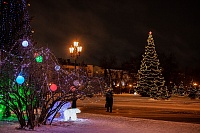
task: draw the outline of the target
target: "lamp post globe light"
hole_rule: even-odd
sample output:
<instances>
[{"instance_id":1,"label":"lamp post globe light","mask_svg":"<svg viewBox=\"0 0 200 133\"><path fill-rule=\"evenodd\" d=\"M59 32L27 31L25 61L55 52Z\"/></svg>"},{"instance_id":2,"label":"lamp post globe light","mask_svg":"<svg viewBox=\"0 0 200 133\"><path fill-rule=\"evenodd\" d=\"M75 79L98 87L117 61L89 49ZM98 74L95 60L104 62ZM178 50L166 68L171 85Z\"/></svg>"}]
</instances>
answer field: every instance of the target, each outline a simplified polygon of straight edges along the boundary
<instances>
[{"instance_id":1,"label":"lamp post globe light","mask_svg":"<svg viewBox=\"0 0 200 133\"><path fill-rule=\"evenodd\" d=\"M72 58L73 56L75 63L74 61L75 65L74 63L75 67L75 73L76 71L76 61L77 59L80 55L82 51L82 46L79 46L79 42L74 42L72 46L71 44L71 47L69 49L71 56Z\"/></svg>"}]
</instances>

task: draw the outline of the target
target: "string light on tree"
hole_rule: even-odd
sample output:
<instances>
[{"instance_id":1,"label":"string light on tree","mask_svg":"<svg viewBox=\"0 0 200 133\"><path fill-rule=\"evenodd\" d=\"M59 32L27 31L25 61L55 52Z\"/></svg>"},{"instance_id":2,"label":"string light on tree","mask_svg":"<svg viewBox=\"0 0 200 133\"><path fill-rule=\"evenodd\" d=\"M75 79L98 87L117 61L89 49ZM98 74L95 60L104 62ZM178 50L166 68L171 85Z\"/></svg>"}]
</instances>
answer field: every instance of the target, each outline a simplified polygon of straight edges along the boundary
<instances>
[{"instance_id":1,"label":"string light on tree","mask_svg":"<svg viewBox=\"0 0 200 133\"><path fill-rule=\"evenodd\" d=\"M141 62L140 69L139 71L138 69L138 75L139 79L137 83L137 90L140 95L144 96L148 96L155 99L161 98L165 99L169 98L169 93L166 87L164 86L165 82L164 78L162 75L162 68L158 66L160 65L157 53L156 53L154 41L151 30L149 33L149 35L147 40L148 44L145 47L145 53L143 54L143 58Z\"/></svg>"}]
</instances>

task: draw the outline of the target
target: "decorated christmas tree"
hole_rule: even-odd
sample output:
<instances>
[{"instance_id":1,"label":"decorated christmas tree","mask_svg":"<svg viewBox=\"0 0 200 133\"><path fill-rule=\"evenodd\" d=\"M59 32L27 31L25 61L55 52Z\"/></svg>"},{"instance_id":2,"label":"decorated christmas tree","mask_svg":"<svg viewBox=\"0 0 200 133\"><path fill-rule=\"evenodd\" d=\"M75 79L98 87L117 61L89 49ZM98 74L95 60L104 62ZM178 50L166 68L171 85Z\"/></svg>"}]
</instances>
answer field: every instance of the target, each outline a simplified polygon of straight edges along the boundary
<instances>
[{"instance_id":1,"label":"decorated christmas tree","mask_svg":"<svg viewBox=\"0 0 200 133\"><path fill-rule=\"evenodd\" d=\"M154 40L152 36L152 32L149 32L149 36L147 40L148 43L146 47L145 45L145 53L143 54L143 58L141 62L140 70L138 70L138 76L137 89L138 93L142 96L149 96L152 98L158 99L159 98L168 98L169 96L167 88L164 86L165 82L164 78L162 75L162 68L158 65L160 65L157 53L156 52L155 47Z\"/></svg>"}]
</instances>

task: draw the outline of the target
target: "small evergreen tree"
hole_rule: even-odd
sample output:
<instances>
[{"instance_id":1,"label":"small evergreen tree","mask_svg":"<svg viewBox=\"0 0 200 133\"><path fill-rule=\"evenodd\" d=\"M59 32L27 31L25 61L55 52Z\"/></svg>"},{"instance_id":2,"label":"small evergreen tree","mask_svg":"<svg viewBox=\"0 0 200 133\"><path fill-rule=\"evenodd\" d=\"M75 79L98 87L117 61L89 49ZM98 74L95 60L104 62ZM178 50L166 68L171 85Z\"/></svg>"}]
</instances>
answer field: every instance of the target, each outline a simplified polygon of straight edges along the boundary
<instances>
[{"instance_id":1,"label":"small evergreen tree","mask_svg":"<svg viewBox=\"0 0 200 133\"><path fill-rule=\"evenodd\" d=\"M191 100L192 99L200 98L200 87L196 85L193 81L193 79L190 83L188 90L188 96Z\"/></svg>"},{"instance_id":2,"label":"small evergreen tree","mask_svg":"<svg viewBox=\"0 0 200 133\"><path fill-rule=\"evenodd\" d=\"M177 95L178 93L178 87L174 82L174 85L172 89L172 95Z\"/></svg>"},{"instance_id":3,"label":"small evergreen tree","mask_svg":"<svg viewBox=\"0 0 200 133\"><path fill-rule=\"evenodd\" d=\"M149 36L147 40L148 44L149 45L145 46L145 53L143 54L143 58L141 62L140 70L138 70L138 76L137 89L138 93L142 96L149 96L156 99L161 97L163 98L169 98L168 91L164 86L165 82L164 78L161 73L162 71L161 67L159 67L160 63L159 62L158 56L156 52L155 47L154 40L152 36L152 32L149 32ZM163 96L163 94L165 94L164 97ZM163 93L162 95L160 94Z\"/></svg>"},{"instance_id":4,"label":"small evergreen tree","mask_svg":"<svg viewBox=\"0 0 200 133\"><path fill-rule=\"evenodd\" d=\"M180 96L184 96L185 94L185 88L182 80L178 88L178 95Z\"/></svg>"}]
</instances>

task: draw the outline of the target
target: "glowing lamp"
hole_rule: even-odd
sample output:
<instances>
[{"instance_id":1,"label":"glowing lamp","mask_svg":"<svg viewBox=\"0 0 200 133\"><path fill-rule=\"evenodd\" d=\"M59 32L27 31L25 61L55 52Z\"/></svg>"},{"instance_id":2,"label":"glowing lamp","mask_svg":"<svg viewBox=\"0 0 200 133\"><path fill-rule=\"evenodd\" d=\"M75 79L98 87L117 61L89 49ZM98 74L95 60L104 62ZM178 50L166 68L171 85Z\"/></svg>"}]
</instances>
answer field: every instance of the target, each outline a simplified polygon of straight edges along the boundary
<instances>
[{"instance_id":1,"label":"glowing lamp","mask_svg":"<svg viewBox=\"0 0 200 133\"><path fill-rule=\"evenodd\" d=\"M55 68L56 71L59 71L60 70L60 66L58 65L56 65Z\"/></svg>"},{"instance_id":2,"label":"glowing lamp","mask_svg":"<svg viewBox=\"0 0 200 133\"><path fill-rule=\"evenodd\" d=\"M197 83L192 84L195 86L197 86Z\"/></svg>"},{"instance_id":3,"label":"glowing lamp","mask_svg":"<svg viewBox=\"0 0 200 133\"><path fill-rule=\"evenodd\" d=\"M69 48L71 55L73 53L74 49L72 46Z\"/></svg>"},{"instance_id":4,"label":"glowing lamp","mask_svg":"<svg viewBox=\"0 0 200 133\"><path fill-rule=\"evenodd\" d=\"M28 45L28 41L23 41L22 44L23 47L27 47Z\"/></svg>"},{"instance_id":5,"label":"glowing lamp","mask_svg":"<svg viewBox=\"0 0 200 133\"><path fill-rule=\"evenodd\" d=\"M19 84L25 83L24 82L25 80L23 76L19 76L16 78L16 82Z\"/></svg>"},{"instance_id":6,"label":"glowing lamp","mask_svg":"<svg viewBox=\"0 0 200 133\"><path fill-rule=\"evenodd\" d=\"M53 91L56 91L57 89L57 85L55 84L51 84L50 88L52 92Z\"/></svg>"},{"instance_id":7,"label":"glowing lamp","mask_svg":"<svg viewBox=\"0 0 200 133\"><path fill-rule=\"evenodd\" d=\"M79 81L78 80L74 80L73 83L76 87L77 86L79 85Z\"/></svg>"},{"instance_id":8,"label":"glowing lamp","mask_svg":"<svg viewBox=\"0 0 200 133\"><path fill-rule=\"evenodd\" d=\"M43 57L42 56L38 56L34 59L36 59L36 62L41 63L43 61Z\"/></svg>"},{"instance_id":9,"label":"glowing lamp","mask_svg":"<svg viewBox=\"0 0 200 133\"><path fill-rule=\"evenodd\" d=\"M77 47L79 42L74 42L74 46Z\"/></svg>"}]
</instances>

